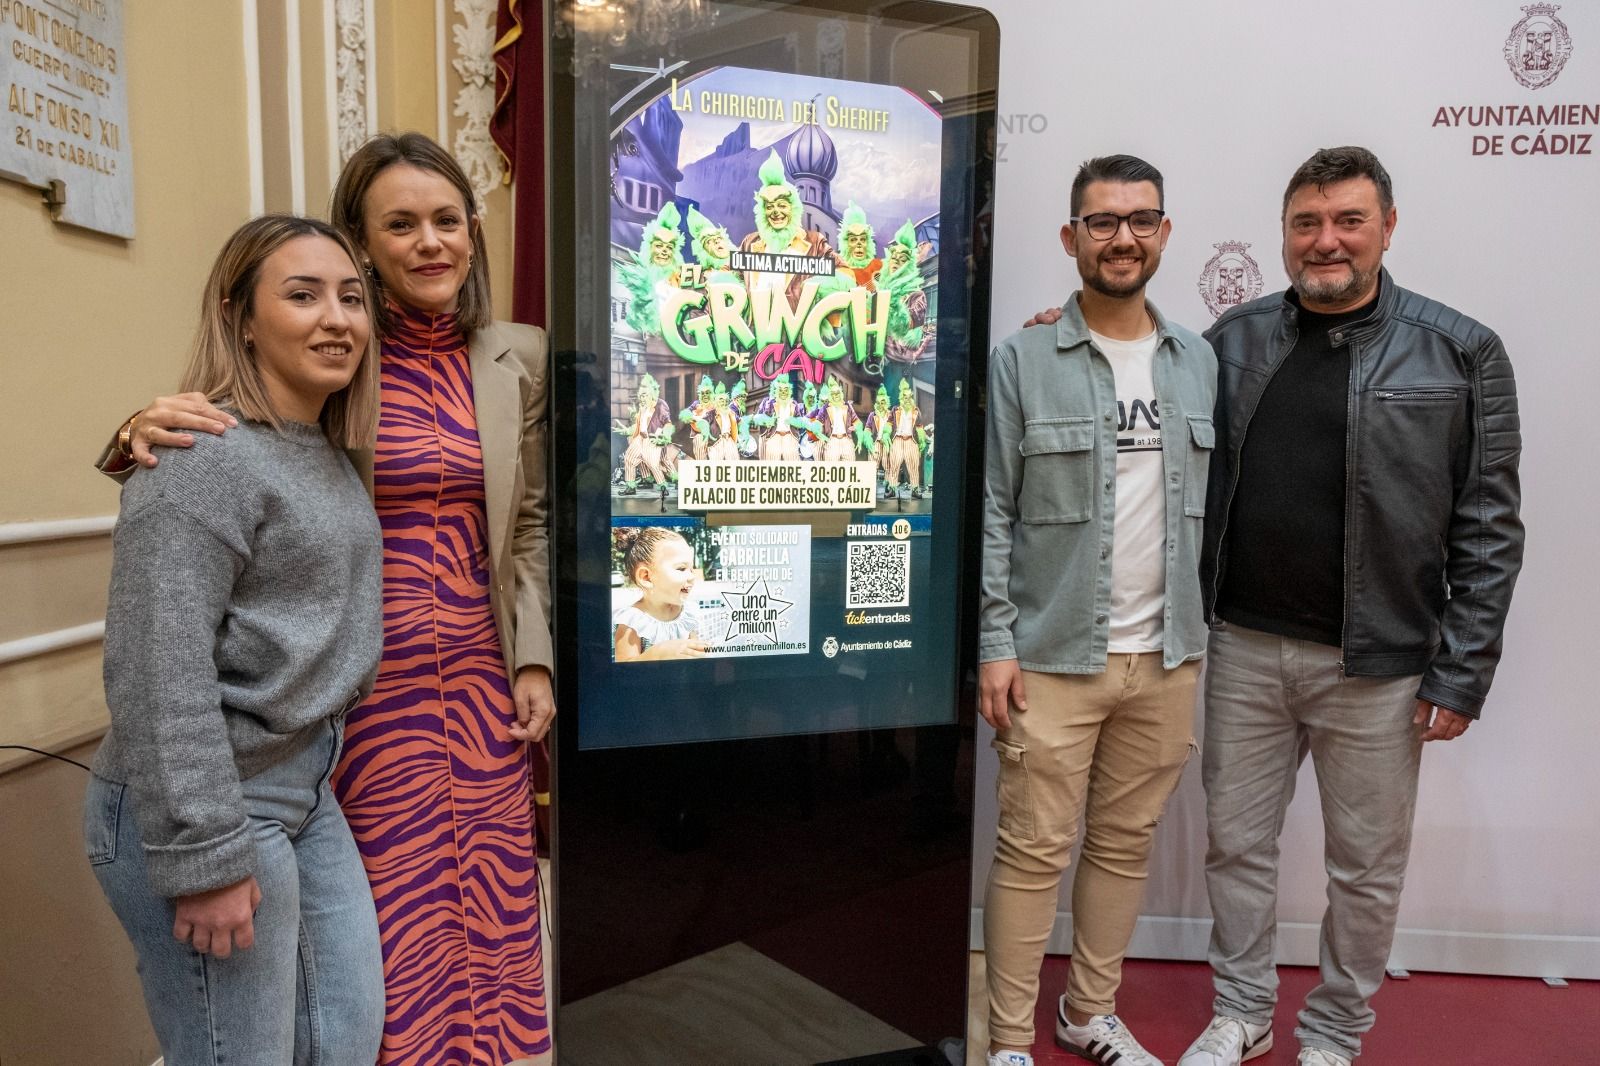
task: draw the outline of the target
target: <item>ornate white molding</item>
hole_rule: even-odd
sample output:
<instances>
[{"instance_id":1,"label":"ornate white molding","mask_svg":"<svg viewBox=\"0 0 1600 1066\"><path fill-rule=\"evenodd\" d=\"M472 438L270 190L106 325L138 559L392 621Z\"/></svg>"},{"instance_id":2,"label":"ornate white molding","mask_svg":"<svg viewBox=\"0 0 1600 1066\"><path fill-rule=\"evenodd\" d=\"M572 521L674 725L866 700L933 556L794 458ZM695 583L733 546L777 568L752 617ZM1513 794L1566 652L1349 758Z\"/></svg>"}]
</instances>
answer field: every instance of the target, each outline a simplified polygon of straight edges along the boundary
<instances>
[{"instance_id":1,"label":"ornate white molding","mask_svg":"<svg viewBox=\"0 0 1600 1066\"><path fill-rule=\"evenodd\" d=\"M364 0L335 0L334 14L337 48L335 64L336 78L336 109L338 158L341 167L369 137L369 70L368 28Z\"/></svg>"},{"instance_id":2,"label":"ornate white molding","mask_svg":"<svg viewBox=\"0 0 1600 1066\"><path fill-rule=\"evenodd\" d=\"M842 78L844 74L845 45L847 32L845 22L841 17L819 21L816 32L819 69L819 76L826 78Z\"/></svg>"},{"instance_id":3,"label":"ornate white molding","mask_svg":"<svg viewBox=\"0 0 1600 1066\"><path fill-rule=\"evenodd\" d=\"M435 0L435 61L434 72L436 84L436 104L437 112L435 138L441 145L449 142L449 75L448 49L450 17L448 0Z\"/></svg>"},{"instance_id":4,"label":"ornate white molding","mask_svg":"<svg viewBox=\"0 0 1600 1066\"><path fill-rule=\"evenodd\" d=\"M477 197L480 216L485 212L488 194L504 181L504 168L489 131L494 104L495 70L493 55L496 33L496 5L493 0L454 0L453 9L463 20L451 26L455 55L451 65L463 84L456 94L452 114L462 121L455 131L452 143L453 154L466 172ZM525 27L525 42L532 45L538 38L527 36Z\"/></svg>"},{"instance_id":5,"label":"ornate white molding","mask_svg":"<svg viewBox=\"0 0 1600 1066\"><path fill-rule=\"evenodd\" d=\"M306 211L304 87L302 77L302 21L301 0L283 0L286 48L285 78L288 102L287 133L290 191L290 209L296 214L303 215Z\"/></svg>"}]
</instances>

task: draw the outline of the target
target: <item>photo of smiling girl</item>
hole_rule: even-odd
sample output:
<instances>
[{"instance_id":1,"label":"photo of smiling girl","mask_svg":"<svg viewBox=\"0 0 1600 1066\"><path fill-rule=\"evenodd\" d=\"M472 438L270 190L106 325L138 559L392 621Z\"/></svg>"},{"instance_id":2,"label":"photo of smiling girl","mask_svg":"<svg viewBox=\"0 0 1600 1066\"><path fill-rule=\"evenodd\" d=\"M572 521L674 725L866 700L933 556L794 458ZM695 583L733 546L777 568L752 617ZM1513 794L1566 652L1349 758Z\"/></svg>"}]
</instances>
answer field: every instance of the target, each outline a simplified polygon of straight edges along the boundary
<instances>
[{"instance_id":1,"label":"photo of smiling girl","mask_svg":"<svg viewBox=\"0 0 1600 1066\"><path fill-rule=\"evenodd\" d=\"M614 611L614 659L619 662L695 658L702 657L709 650L698 614L688 598L699 577L694 551L683 535L670 527L646 526L613 528L614 548L621 558L620 571L625 583L639 591L638 599Z\"/></svg>"}]
</instances>

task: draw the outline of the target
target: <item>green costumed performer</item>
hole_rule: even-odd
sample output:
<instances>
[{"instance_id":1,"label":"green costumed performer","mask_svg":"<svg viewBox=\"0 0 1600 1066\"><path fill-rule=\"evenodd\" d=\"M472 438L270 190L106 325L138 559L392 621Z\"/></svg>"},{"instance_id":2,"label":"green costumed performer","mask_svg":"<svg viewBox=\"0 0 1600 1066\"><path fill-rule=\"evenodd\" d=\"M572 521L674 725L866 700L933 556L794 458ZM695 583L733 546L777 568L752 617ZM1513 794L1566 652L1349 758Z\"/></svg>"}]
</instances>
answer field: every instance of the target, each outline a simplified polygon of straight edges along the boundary
<instances>
[{"instance_id":1,"label":"green costumed performer","mask_svg":"<svg viewBox=\"0 0 1600 1066\"><path fill-rule=\"evenodd\" d=\"M627 324L644 335L660 335L661 329L657 311L661 289L679 288L684 261L681 252L683 235L679 227L681 216L676 205L669 202L653 220L644 227L639 251L632 256L633 262L620 266L620 276L629 294L628 308L625 317Z\"/></svg>"},{"instance_id":2,"label":"green costumed performer","mask_svg":"<svg viewBox=\"0 0 1600 1066\"><path fill-rule=\"evenodd\" d=\"M735 461L739 459L738 442L743 433L740 418L731 405L731 397L725 386L719 383L715 389L713 400L713 411L706 422L711 442L708 451L708 459L722 461Z\"/></svg>"},{"instance_id":3,"label":"green costumed performer","mask_svg":"<svg viewBox=\"0 0 1600 1066\"><path fill-rule=\"evenodd\" d=\"M737 445L741 458L755 458L757 450L757 442L749 436L748 411L748 390L745 381L741 379L735 382L729 391L729 405L737 421L738 429Z\"/></svg>"},{"instance_id":4,"label":"green costumed performer","mask_svg":"<svg viewBox=\"0 0 1600 1066\"><path fill-rule=\"evenodd\" d=\"M795 461L800 459L799 443L810 430L810 422L803 407L793 397L793 386L789 377L783 376L774 380L769 394L750 421L762 431L761 455L762 459Z\"/></svg>"},{"instance_id":5,"label":"green costumed performer","mask_svg":"<svg viewBox=\"0 0 1600 1066\"><path fill-rule=\"evenodd\" d=\"M756 229L740 242L739 250L743 252L796 254L817 257L830 257L832 251L824 235L804 228L802 202L797 188L788 180L781 160L774 149L758 171L762 184L755 194L754 217ZM798 307L800 294L807 277L785 273L746 271L746 281L752 295L778 289L785 292L792 307Z\"/></svg>"},{"instance_id":6,"label":"green costumed performer","mask_svg":"<svg viewBox=\"0 0 1600 1066\"><path fill-rule=\"evenodd\" d=\"M892 432L891 401L886 385L880 384L876 392L874 406L866 420L866 428L871 440L871 457L878 466L886 481L889 473L889 445Z\"/></svg>"},{"instance_id":7,"label":"green costumed performer","mask_svg":"<svg viewBox=\"0 0 1600 1066\"><path fill-rule=\"evenodd\" d=\"M935 425L931 422L923 425L925 446L922 457L923 465L923 487L924 495L931 495L933 491L933 479L935 436Z\"/></svg>"},{"instance_id":8,"label":"green costumed performer","mask_svg":"<svg viewBox=\"0 0 1600 1066\"><path fill-rule=\"evenodd\" d=\"M925 347L926 337L923 323L927 313L928 301L920 268L917 262L917 247L914 227L909 219L896 233L893 239L884 249L885 265L877 280L878 290L890 292L892 298L889 312L887 353L891 359L903 362L915 361Z\"/></svg>"},{"instance_id":9,"label":"green costumed performer","mask_svg":"<svg viewBox=\"0 0 1600 1066\"><path fill-rule=\"evenodd\" d=\"M727 267L733 249L730 237L726 228L718 226L694 207L690 206L687 217L690 236L690 251L696 262L703 268L705 284L742 284L741 278Z\"/></svg>"},{"instance_id":10,"label":"green costumed performer","mask_svg":"<svg viewBox=\"0 0 1600 1066\"><path fill-rule=\"evenodd\" d=\"M815 383L807 380L801 396L802 416L806 422L806 429L799 442L798 449L802 460L810 461L816 459L820 450L823 435L820 416L819 398Z\"/></svg>"},{"instance_id":11,"label":"green costumed performer","mask_svg":"<svg viewBox=\"0 0 1600 1066\"><path fill-rule=\"evenodd\" d=\"M864 287L872 292L876 286L876 279L884 265L883 259L874 256L875 242L874 228L868 223L865 213L853 201L848 204L841 220L839 229L842 250L834 255L839 266L838 275L852 287Z\"/></svg>"},{"instance_id":12,"label":"green costumed performer","mask_svg":"<svg viewBox=\"0 0 1600 1066\"><path fill-rule=\"evenodd\" d=\"M853 405L846 401L842 380L830 374L827 384L826 400L812 417L822 423L823 443L820 458L824 461L854 461L861 441L858 430L864 431Z\"/></svg>"},{"instance_id":13,"label":"green costumed performer","mask_svg":"<svg viewBox=\"0 0 1600 1066\"><path fill-rule=\"evenodd\" d=\"M899 488L901 467L905 466L913 498L922 498L922 452L926 444L925 437L920 425L920 411L916 403L914 386L909 376L901 378L897 404L891 413L892 436L890 441L888 474L889 484Z\"/></svg>"},{"instance_id":14,"label":"green costumed performer","mask_svg":"<svg viewBox=\"0 0 1600 1066\"><path fill-rule=\"evenodd\" d=\"M817 393L815 381L806 381L805 388L800 391L800 406L805 412L806 425L805 434L800 439L800 458L810 461L822 454L822 397Z\"/></svg>"},{"instance_id":15,"label":"green costumed performer","mask_svg":"<svg viewBox=\"0 0 1600 1066\"><path fill-rule=\"evenodd\" d=\"M614 432L628 440L623 459L624 495L632 495L637 489L639 468L643 467L656 485L663 485L668 480L662 464L662 449L669 443L673 424L670 411L664 400L660 398L658 384L651 375L645 374L639 382L636 401L628 419L615 424Z\"/></svg>"},{"instance_id":16,"label":"green costumed performer","mask_svg":"<svg viewBox=\"0 0 1600 1066\"><path fill-rule=\"evenodd\" d=\"M691 428L691 452L694 459L705 460L709 443L704 426L714 408L713 398L714 386L710 375L703 375L699 383L696 400L679 413L679 422Z\"/></svg>"}]
</instances>

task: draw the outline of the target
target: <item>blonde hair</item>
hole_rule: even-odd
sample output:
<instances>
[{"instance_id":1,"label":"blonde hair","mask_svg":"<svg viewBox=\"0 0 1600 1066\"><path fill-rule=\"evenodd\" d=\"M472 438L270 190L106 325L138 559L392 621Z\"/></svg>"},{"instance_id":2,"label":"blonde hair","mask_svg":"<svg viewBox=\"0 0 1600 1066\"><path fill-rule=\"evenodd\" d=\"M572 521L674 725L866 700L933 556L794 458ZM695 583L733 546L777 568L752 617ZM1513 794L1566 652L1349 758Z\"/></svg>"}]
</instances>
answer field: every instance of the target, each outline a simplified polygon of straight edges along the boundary
<instances>
[{"instance_id":1,"label":"blonde hair","mask_svg":"<svg viewBox=\"0 0 1600 1066\"><path fill-rule=\"evenodd\" d=\"M271 213L248 221L228 238L216 258L202 294L200 321L189 363L179 386L179 392L202 392L213 403L227 403L246 419L281 427L283 419L272 404L254 356L243 335L255 309L255 292L263 263L287 242L302 237L319 237L333 241L350 257L353 268L358 261L354 247L341 233L318 219ZM369 330L367 343L351 382L325 400L318 421L331 443L345 449L371 447L377 418L379 378L376 330ZM363 278L363 298L370 309L372 292Z\"/></svg>"},{"instance_id":2,"label":"blonde hair","mask_svg":"<svg viewBox=\"0 0 1600 1066\"><path fill-rule=\"evenodd\" d=\"M461 196L468 219L471 256L466 277L457 298L457 322L465 333L491 325L493 314L486 244L475 194L464 171L449 152L426 135L413 131L397 135L380 134L370 139L355 152L342 169L331 197L330 221L360 248L366 248L365 199L375 179L387 168L401 163L443 176ZM388 327L388 308L381 298L373 309L375 326L381 331ZM371 269L371 281L379 297L387 296L381 278Z\"/></svg>"}]
</instances>

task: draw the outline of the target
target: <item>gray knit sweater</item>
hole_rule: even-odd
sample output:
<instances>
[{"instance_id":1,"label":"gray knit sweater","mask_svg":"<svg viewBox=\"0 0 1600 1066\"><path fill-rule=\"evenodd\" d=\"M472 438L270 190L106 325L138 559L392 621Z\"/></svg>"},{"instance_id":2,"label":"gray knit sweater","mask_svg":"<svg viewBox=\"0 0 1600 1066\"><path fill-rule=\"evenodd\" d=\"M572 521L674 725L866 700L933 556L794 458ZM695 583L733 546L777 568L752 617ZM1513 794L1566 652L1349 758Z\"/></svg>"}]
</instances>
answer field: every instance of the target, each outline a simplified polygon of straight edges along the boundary
<instances>
[{"instance_id":1,"label":"gray knit sweater","mask_svg":"<svg viewBox=\"0 0 1600 1066\"><path fill-rule=\"evenodd\" d=\"M370 690L381 652L381 534L373 508L353 467L313 424L287 423L281 431L244 421L221 437L197 433L191 449L162 450L158 467L138 470L123 488L106 622L104 678L112 726L94 761L96 775L129 785L153 891L171 897L222 887L257 872L240 781L297 753L327 719Z\"/></svg>"}]
</instances>

